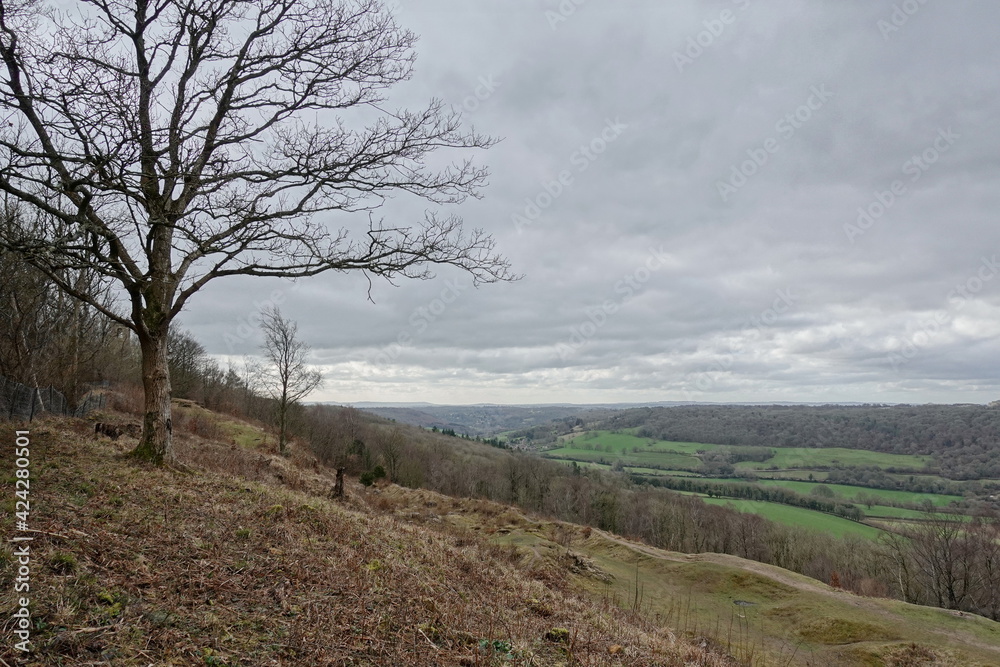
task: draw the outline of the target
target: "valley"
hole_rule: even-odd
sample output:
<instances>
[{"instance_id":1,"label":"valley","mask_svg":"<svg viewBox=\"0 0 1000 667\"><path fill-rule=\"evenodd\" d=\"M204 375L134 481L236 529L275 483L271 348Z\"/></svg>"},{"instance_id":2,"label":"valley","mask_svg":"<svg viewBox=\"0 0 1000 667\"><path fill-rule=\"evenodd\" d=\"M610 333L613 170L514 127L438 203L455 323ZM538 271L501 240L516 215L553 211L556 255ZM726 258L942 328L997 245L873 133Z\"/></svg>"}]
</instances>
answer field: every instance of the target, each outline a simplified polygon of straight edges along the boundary
<instances>
[{"instance_id":1,"label":"valley","mask_svg":"<svg viewBox=\"0 0 1000 667\"><path fill-rule=\"evenodd\" d=\"M1000 486L998 480L980 480L971 485L945 479L932 473L933 457L925 455L904 455L845 448L780 447L751 449L734 445L663 441L639 437L630 432L591 431L563 436L558 444L541 452L545 458L625 474L636 480L700 497L707 502L757 514L786 525L808 527L838 535L853 533L877 538L886 519L894 523L925 520L928 516L947 516L962 522L976 509L991 506L988 490ZM919 478L922 485L935 485L952 493L936 493L832 483L827 481L832 473L859 468L877 469L903 478ZM791 492L782 502L753 498L755 488L763 493L772 488ZM817 504L823 500L834 505L826 512L802 505ZM861 512L845 519L846 510L837 515L837 505ZM889 479L895 487L907 485L895 477ZM729 476L718 476L720 466ZM748 456L761 460L739 460Z\"/></svg>"}]
</instances>

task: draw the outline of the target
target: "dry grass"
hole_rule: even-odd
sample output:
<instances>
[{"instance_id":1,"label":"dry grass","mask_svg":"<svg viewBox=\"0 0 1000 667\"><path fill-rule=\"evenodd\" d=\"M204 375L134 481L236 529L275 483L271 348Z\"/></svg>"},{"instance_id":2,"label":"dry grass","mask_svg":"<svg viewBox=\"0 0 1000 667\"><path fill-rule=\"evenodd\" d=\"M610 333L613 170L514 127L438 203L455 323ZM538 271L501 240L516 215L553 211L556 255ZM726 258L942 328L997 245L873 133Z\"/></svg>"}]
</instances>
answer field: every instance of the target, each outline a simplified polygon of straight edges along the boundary
<instances>
[{"instance_id":1,"label":"dry grass","mask_svg":"<svg viewBox=\"0 0 1000 667\"><path fill-rule=\"evenodd\" d=\"M534 564L521 551L434 518L449 511L452 500L416 491L405 502L414 503L411 517L399 511L402 496L350 485L346 504L326 499L332 480L310 455L296 454L289 459L214 440L208 426L177 430L177 450L186 470L166 470L140 465L124 456L135 442L95 440L86 422L55 419L33 426L32 528L40 531L32 545L33 654L25 665L536 665L702 665L706 667L735 664L732 660L681 640L631 614L576 594L559 567ZM0 576L5 610L13 610L11 549L0 550ZM5 502L13 497L11 459L3 456ZM500 524L517 520L517 513L486 505ZM15 661L9 632L0 654L10 665ZM9 511L3 527L13 528Z\"/></svg>"}]
</instances>

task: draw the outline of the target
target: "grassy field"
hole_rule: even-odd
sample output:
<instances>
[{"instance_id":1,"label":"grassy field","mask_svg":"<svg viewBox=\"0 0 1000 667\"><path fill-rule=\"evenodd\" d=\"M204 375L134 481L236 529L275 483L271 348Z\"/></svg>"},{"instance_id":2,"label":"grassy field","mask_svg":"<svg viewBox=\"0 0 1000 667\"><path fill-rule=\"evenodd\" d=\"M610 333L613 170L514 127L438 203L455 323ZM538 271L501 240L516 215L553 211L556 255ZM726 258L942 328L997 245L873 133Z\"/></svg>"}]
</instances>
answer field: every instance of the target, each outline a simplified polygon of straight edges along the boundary
<instances>
[{"instance_id":1,"label":"grassy field","mask_svg":"<svg viewBox=\"0 0 1000 667\"><path fill-rule=\"evenodd\" d=\"M609 447L617 451L630 451L636 447L642 449L652 447L659 449L668 449L675 452L691 454L695 454L700 451L706 451L726 446L722 445L688 442L658 441L647 438L643 438L627 433L616 433L608 431L591 431L574 437L570 442L577 445L586 445L591 444Z\"/></svg>"},{"instance_id":2,"label":"grassy field","mask_svg":"<svg viewBox=\"0 0 1000 667\"><path fill-rule=\"evenodd\" d=\"M653 476L661 476L699 478L701 476L690 470L670 470L655 468L649 468L638 466L625 466L625 472ZM565 459L556 459L569 464L573 462L582 467L607 471L611 471L613 468L612 464L602 463L591 461L575 461L567 458Z\"/></svg>"},{"instance_id":3,"label":"grassy field","mask_svg":"<svg viewBox=\"0 0 1000 667\"><path fill-rule=\"evenodd\" d=\"M864 505L862 508L868 518L891 518L914 519L921 519L926 518L926 514L920 511L906 509L882 505L874 505L870 508Z\"/></svg>"},{"instance_id":4,"label":"grassy field","mask_svg":"<svg viewBox=\"0 0 1000 667\"><path fill-rule=\"evenodd\" d=\"M810 495L814 489L821 486L830 489L838 499L854 502L859 494L863 494L879 498L884 505L890 502L919 505L928 501L935 507L945 507L951 503L963 500L961 496L912 492L895 490L877 489L849 485L783 480L760 479L753 483L762 486L781 487L806 496ZM701 478L707 481L712 481L722 483L740 481L726 478Z\"/></svg>"},{"instance_id":5,"label":"grassy field","mask_svg":"<svg viewBox=\"0 0 1000 667\"><path fill-rule=\"evenodd\" d=\"M606 431L593 431L578 436L567 442L565 446L545 452L546 456L557 458L577 458L594 461L602 459L612 462L619 458L626 465L688 469L698 465L698 452L739 449L726 445L686 442L656 441L624 433L614 433ZM889 454L855 449L791 447L787 448L772 448L775 456L763 462L741 462L736 467L748 470L765 470L772 467L781 469L848 466L875 466L884 468L923 470L932 458L927 456ZM687 457L678 460L678 454Z\"/></svg>"},{"instance_id":6,"label":"grassy field","mask_svg":"<svg viewBox=\"0 0 1000 667\"><path fill-rule=\"evenodd\" d=\"M810 523L815 524L825 518L830 518L848 522L854 526L859 525L855 522L812 510L761 501L764 505L776 505L780 507L787 507L818 516L809 516L798 513L791 514L787 513L774 512L768 517L780 523L798 526L803 525L802 521L807 519ZM873 505L870 509L866 506L861 507L867 518L876 519L909 519L920 520L928 518L925 512L882 505ZM712 504L723 505L729 502L735 503L754 502L741 499L709 498L702 493L683 491L671 491L679 494L697 496L708 502L710 499ZM969 517L965 516L961 520L969 520Z\"/></svg>"},{"instance_id":7,"label":"grassy field","mask_svg":"<svg viewBox=\"0 0 1000 667\"><path fill-rule=\"evenodd\" d=\"M960 496L912 492L895 490L877 489L855 486L835 484L823 484L837 495L846 499L853 500L860 494L867 494L890 502L920 504L928 502L937 507L942 507L964 499ZM778 480L762 480L757 483L766 486L780 486L807 495L820 484L805 482Z\"/></svg>"},{"instance_id":8,"label":"grassy field","mask_svg":"<svg viewBox=\"0 0 1000 667\"><path fill-rule=\"evenodd\" d=\"M822 467L853 466L876 466L882 468L901 468L918 470L924 469L932 457L923 456L892 454L845 448L821 448L787 447L785 448L773 448L776 455L764 462L742 462L737 464L737 468L752 469L766 469L770 467L776 467L780 469Z\"/></svg>"},{"instance_id":9,"label":"grassy field","mask_svg":"<svg viewBox=\"0 0 1000 667\"><path fill-rule=\"evenodd\" d=\"M820 481L825 480L829 477L829 472L824 470L799 469L793 470L754 470L750 471L744 470L738 471L742 474L749 473L755 477L764 478L802 480L807 479L811 474L813 480Z\"/></svg>"},{"instance_id":10,"label":"grassy field","mask_svg":"<svg viewBox=\"0 0 1000 667\"><path fill-rule=\"evenodd\" d=\"M882 531L867 525L808 509L770 502L721 498L702 498L704 502L715 505L728 506L739 511L758 514L770 520L787 525L811 529L840 537L849 534L854 534L871 539L877 538Z\"/></svg>"},{"instance_id":11,"label":"grassy field","mask_svg":"<svg viewBox=\"0 0 1000 667\"><path fill-rule=\"evenodd\" d=\"M630 451L628 453L610 452L568 446L546 451L545 456L549 458L603 463L609 465L620 459L626 466L635 467L660 467L690 471L697 469L700 465L700 460L694 456L676 453L642 452L634 453Z\"/></svg>"}]
</instances>

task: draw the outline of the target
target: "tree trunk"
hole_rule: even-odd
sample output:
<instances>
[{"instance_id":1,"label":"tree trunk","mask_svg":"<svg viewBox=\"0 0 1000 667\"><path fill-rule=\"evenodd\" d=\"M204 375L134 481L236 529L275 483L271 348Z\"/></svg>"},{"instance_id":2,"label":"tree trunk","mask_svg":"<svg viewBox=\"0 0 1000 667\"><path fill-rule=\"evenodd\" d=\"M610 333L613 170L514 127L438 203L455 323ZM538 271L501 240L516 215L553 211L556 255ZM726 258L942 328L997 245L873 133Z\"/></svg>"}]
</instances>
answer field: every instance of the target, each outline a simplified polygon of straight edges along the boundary
<instances>
[{"instance_id":1,"label":"tree trunk","mask_svg":"<svg viewBox=\"0 0 1000 667\"><path fill-rule=\"evenodd\" d=\"M139 443L133 453L137 458L161 465L175 463L172 444L171 391L167 358L167 335L164 331L153 334L143 334L139 336L142 359L142 375L144 391L144 415L142 435Z\"/></svg>"},{"instance_id":2,"label":"tree trunk","mask_svg":"<svg viewBox=\"0 0 1000 667\"><path fill-rule=\"evenodd\" d=\"M337 499L344 498L344 478L345 468L339 466L336 470L336 476L335 485L332 493L332 497Z\"/></svg>"},{"instance_id":3,"label":"tree trunk","mask_svg":"<svg viewBox=\"0 0 1000 667\"><path fill-rule=\"evenodd\" d=\"M288 407L288 402L287 395L283 394L279 400L278 410L279 414L279 453L284 456L288 455L287 448L287 431L286 426Z\"/></svg>"}]
</instances>

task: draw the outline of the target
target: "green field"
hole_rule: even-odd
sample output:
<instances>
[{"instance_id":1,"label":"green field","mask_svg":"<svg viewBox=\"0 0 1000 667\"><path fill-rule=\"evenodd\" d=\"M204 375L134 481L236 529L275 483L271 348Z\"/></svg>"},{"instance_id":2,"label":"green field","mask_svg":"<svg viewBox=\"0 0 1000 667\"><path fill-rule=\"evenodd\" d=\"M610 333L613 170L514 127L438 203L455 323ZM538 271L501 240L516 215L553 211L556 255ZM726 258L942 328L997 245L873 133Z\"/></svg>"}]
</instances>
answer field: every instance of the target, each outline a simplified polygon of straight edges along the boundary
<instances>
[{"instance_id":1,"label":"green field","mask_svg":"<svg viewBox=\"0 0 1000 667\"><path fill-rule=\"evenodd\" d=\"M573 437L561 447L544 452L544 456L565 461L576 460L589 467L609 469L618 462L627 472L656 476L691 477L701 466L700 453L736 449L732 446L690 442L657 441L627 433L592 431ZM930 456L899 455L844 448L771 447L774 456L763 462L743 462L735 464L737 469L753 474L758 479L698 478L709 482L728 483L739 482L784 488L808 497L829 474L817 469L853 466L869 466L913 471L913 476L934 477L919 474L932 460ZM962 500L961 496L878 489L848 485L823 483L838 500L857 504L869 516L887 519L918 519L923 517L922 512L890 506L894 504L920 505L927 502L940 509ZM730 505L741 511L756 513L783 524L808 527L835 535L856 534L872 538L881 533L879 529L835 516L799 507L763 501L720 498L702 498L707 502L717 505ZM856 500L863 493L879 501L870 508ZM815 481L803 481L810 474Z\"/></svg>"},{"instance_id":2,"label":"green field","mask_svg":"<svg viewBox=\"0 0 1000 667\"><path fill-rule=\"evenodd\" d=\"M924 456L892 454L845 448L824 448L786 447L784 448L772 448L776 455L764 462L742 462L737 464L737 468L750 469L766 469L772 467L784 469L799 468L848 466L876 466L882 468L902 468L918 470L924 469L932 457Z\"/></svg>"},{"instance_id":3,"label":"green field","mask_svg":"<svg viewBox=\"0 0 1000 667\"><path fill-rule=\"evenodd\" d=\"M784 479L801 480L808 479L811 474L812 480L821 481L826 480L829 476L829 472L821 470L801 469L793 470L755 470L751 471L741 470L739 474L744 474L749 473L756 477L763 478Z\"/></svg>"},{"instance_id":4,"label":"green field","mask_svg":"<svg viewBox=\"0 0 1000 667\"><path fill-rule=\"evenodd\" d=\"M667 470L656 468L647 468L636 466L625 466L625 472L645 475L696 478L701 477L690 470ZM582 467L610 471L612 470L612 465L593 461L575 460L568 458L553 458L567 464L574 463Z\"/></svg>"},{"instance_id":5,"label":"green field","mask_svg":"<svg viewBox=\"0 0 1000 667\"><path fill-rule=\"evenodd\" d=\"M728 506L739 511L758 514L770 520L787 525L812 529L841 537L848 534L854 534L871 539L876 538L883 532L873 527L846 519L807 509L770 502L720 498L701 498L704 502L715 505Z\"/></svg>"},{"instance_id":6,"label":"green field","mask_svg":"<svg viewBox=\"0 0 1000 667\"><path fill-rule=\"evenodd\" d=\"M788 526L808 528L838 536L853 534L874 540L882 531L876 528L840 517L809 509L769 502L726 498L710 498L700 493L685 491L671 491L676 494L699 497L704 503L731 508L741 512L758 514L769 520ZM896 518L890 513L897 508L886 508L891 512L885 515L890 520ZM908 510L896 510L904 513Z\"/></svg>"},{"instance_id":7,"label":"green field","mask_svg":"<svg viewBox=\"0 0 1000 667\"><path fill-rule=\"evenodd\" d=\"M565 447L544 452L547 458L583 461L611 465L616 461L620 460L628 467L664 467L673 469L690 471L697 469L700 465L700 461L697 457L681 454L641 452L627 455L569 447Z\"/></svg>"},{"instance_id":8,"label":"green field","mask_svg":"<svg viewBox=\"0 0 1000 667\"><path fill-rule=\"evenodd\" d=\"M830 490L840 499L855 502L858 495L863 494L876 497L885 503L889 502L919 505L927 501L936 507L944 507L951 503L963 500L961 496L878 489L847 485L785 480L759 479L752 483L765 487L774 486L785 488L805 496L809 496L816 487L823 486ZM706 481L723 483L743 481L737 479L715 478L700 478Z\"/></svg>"},{"instance_id":9,"label":"green field","mask_svg":"<svg viewBox=\"0 0 1000 667\"><path fill-rule=\"evenodd\" d=\"M701 451L707 451L727 447L722 445L688 442L658 441L623 433L615 433L607 431L591 431L574 437L568 444L574 447L584 449L590 447L597 446L625 454L631 454L633 449L646 450L653 449L693 455Z\"/></svg>"},{"instance_id":10,"label":"green field","mask_svg":"<svg viewBox=\"0 0 1000 667\"><path fill-rule=\"evenodd\" d=\"M881 505L874 505L870 508L863 506L862 509L869 518L891 518L914 519L922 519L926 518L926 514L920 511Z\"/></svg>"},{"instance_id":11,"label":"green field","mask_svg":"<svg viewBox=\"0 0 1000 667\"><path fill-rule=\"evenodd\" d=\"M671 470L655 468L648 468L636 466L625 466L625 471L629 473L654 476L686 477L687 478L700 478L698 474L689 470Z\"/></svg>"},{"instance_id":12,"label":"green field","mask_svg":"<svg viewBox=\"0 0 1000 667\"><path fill-rule=\"evenodd\" d=\"M963 500L962 496L925 493L880 489L838 484L823 484L838 496L852 501L860 494L866 494L891 502L919 505L928 501L936 507L944 507L951 503ZM810 494L819 484L815 483L784 480L761 480L757 482L764 486L781 486L805 495Z\"/></svg>"},{"instance_id":13,"label":"green field","mask_svg":"<svg viewBox=\"0 0 1000 667\"><path fill-rule=\"evenodd\" d=\"M620 458L625 465L649 467L691 469L698 466L697 453L705 451L735 449L731 446L688 442L656 441L624 433L614 433L607 431L592 431L573 438L563 447L545 452L546 456L557 458L577 458L581 460L613 462ZM774 456L766 461L737 463L737 469L755 470L849 466L874 466L885 468L923 470L932 458L924 456L891 454L844 448L773 447Z\"/></svg>"}]
</instances>

